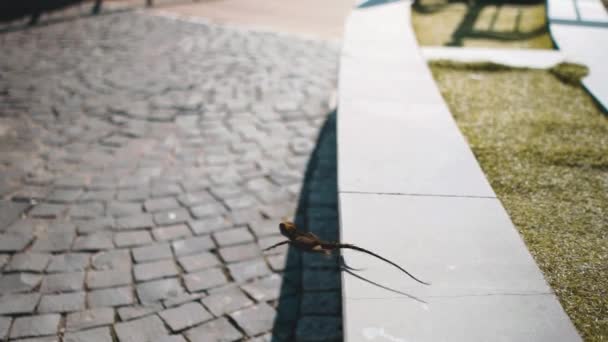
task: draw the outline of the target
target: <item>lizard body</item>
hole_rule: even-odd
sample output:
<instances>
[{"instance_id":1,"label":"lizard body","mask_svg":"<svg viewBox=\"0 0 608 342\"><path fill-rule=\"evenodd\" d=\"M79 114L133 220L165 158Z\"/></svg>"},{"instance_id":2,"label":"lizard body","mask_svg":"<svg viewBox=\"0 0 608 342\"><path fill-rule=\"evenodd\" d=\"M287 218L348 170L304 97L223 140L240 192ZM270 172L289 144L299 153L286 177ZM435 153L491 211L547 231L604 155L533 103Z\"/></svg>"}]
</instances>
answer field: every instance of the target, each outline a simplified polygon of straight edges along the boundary
<instances>
[{"instance_id":1,"label":"lizard body","mask_svg":"<svg viewBox=\"0 0 608 342\"><path fill-rule=\"evenodd\" d=\"M332 242L324 241L312 233L300 231L293 222L284 221L279 224L279 229L282 235L288 238L288 240L283 241L264 249L265 251L285 244L289 244L299 249L307 252L322 253L328 255L337 250L342 249L350 249L365 253L375 257L392 265L400 270L416 281L429 286L430 284L419 279L397 264L377 254L366 249L351 244L347 244L336 242Z\"/></svg>"}]
</instances>

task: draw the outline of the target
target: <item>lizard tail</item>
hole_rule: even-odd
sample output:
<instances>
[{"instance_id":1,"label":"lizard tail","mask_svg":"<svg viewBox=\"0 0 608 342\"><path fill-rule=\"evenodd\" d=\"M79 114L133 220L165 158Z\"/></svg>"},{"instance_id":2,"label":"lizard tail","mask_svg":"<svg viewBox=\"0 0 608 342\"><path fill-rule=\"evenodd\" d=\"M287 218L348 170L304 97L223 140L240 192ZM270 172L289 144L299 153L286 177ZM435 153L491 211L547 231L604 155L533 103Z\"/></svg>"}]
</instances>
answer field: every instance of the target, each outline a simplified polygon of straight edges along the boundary
<instances>
[{"instance_id":1,"label":"lizard tail","mask_svg":"<svg viewBox=\"0 0 608 342\"><path fill-rule=\"evenodd\" d=\"M337 244L338 249L339 248L346 249L350 249L365 253L373 256L390 264L394 266L403 272L416 281L422 284L426 285L430 285L430 283L422 281L397 264L375 253L363 248L350 244L344 244L341 243Z\"/></svg>"}]
</instances>

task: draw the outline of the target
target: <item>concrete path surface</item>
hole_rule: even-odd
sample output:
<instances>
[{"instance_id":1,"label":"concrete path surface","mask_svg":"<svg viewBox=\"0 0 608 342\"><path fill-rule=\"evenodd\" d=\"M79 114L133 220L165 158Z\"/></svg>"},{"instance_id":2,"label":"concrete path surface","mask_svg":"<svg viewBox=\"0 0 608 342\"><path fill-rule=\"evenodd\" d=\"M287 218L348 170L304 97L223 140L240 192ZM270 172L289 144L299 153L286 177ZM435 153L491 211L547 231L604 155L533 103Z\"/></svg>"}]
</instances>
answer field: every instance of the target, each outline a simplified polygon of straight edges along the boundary
<instances>
[{"instance_id":1,"label":"concrete path surface","mask_svg":"<svg viewBox=\"0 0 608 342\"><path fill-rule=\"evenodd\" d=\"M338 184L342 240L373 250L403 266L417 277L432 283L429 287L416 282L394 268L360 253L344 253L351 266L364 269L359 274L380 285L373 285L347 274L343 275L345 341L577 341L581 340L486 179L449 112L419 51L410 23L410 5L404 1L354 10L348 19L340 65L338 125Z\"/></svg>"},{"instance_id":2,"label":"concrete path surface","mask_svg":"<svg viewBox=\"0 0 608 342\"><path fill-rule=\"evenodd\" d=\"M328 97L336 85L338 49L336 45L268 33L241 30L215 25L190 23L133 12L62 21L0 34L0 170L0 340L37 342L62 341L112 342L188 342L227 340L269 341L272 328L280 340L318 338L320 325L335 338L341 338L339 281L333 260L328 262L334 272L309 270L303 279L301 264L286 264L287 248L264 253L260 251L280 239L276 222L297 212L297 218L318 227L329 227L337 233L336 198L314 196L324 189L335 192L335 167L331 163L332 134L324 134L331 150L317 153L312 171L305 171L320 129L328 119ZM276 316L287 319L275 328ZM338 282L327 281L328 272Z\"/></svg>"}]
</instances>

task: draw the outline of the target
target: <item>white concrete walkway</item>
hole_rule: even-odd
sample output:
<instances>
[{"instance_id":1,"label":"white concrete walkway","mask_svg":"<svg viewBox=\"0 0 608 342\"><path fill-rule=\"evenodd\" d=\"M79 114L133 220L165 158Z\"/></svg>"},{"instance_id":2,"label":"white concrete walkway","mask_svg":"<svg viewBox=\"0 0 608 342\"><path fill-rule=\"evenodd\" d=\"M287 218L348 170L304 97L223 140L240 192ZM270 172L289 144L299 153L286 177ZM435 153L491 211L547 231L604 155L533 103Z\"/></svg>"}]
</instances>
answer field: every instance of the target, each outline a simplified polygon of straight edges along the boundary
<instances>
[{"instance_id":1,"label":"white concrete walkway","mask_svg":"<svg viewBox=\"0 0 608 342\"><path fill-rule=\"evenodd\" d=\"M343 241L370 248L393 260L424 280L432 282L431 287L418 284L390 266L357 252L344 252L350 266L365 268L359 274L371 280L418 297L427 303L422 303L369 284L346 273L343 277L345 341L581 341L579 336L551 290L486 179L445 104L419 51L410 23L410 7L405 1L353 10L346 24L339 83L338 132L338 163L340 215Z\"/></svg>"}]
</instances>

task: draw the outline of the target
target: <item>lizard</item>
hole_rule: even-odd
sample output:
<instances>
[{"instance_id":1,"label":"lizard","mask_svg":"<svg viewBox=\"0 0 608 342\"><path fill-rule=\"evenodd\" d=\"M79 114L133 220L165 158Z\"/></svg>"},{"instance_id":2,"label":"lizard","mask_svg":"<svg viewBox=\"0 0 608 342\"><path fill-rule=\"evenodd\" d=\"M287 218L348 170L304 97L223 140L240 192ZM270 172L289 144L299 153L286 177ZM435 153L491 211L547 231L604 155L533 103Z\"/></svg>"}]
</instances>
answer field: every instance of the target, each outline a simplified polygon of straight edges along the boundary
<instances>
[{"instance_id":1,"label":"lizard","mask_svg":"<svg viewBox=\"0 0 608 342\"><path fill-rule=\"evenodd\" d=\"M397 264L375 253L363 248L350 244L324 241L312 233L299 230L293 222L288 221L284 221L279 224L279 229L282 235L286 237L288 240L282 241L264 249L266 251L282 245L289 244L300 250L307 252L322 253L326 255L330 255L335 251L341 249L351 249L368 254L388 263L397 268L419 283L427 285L431 284L419 279Z\"/></svg>"}]
</instances>

